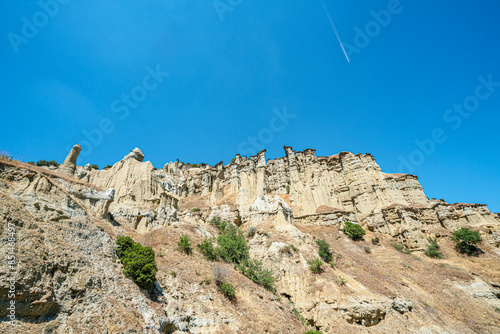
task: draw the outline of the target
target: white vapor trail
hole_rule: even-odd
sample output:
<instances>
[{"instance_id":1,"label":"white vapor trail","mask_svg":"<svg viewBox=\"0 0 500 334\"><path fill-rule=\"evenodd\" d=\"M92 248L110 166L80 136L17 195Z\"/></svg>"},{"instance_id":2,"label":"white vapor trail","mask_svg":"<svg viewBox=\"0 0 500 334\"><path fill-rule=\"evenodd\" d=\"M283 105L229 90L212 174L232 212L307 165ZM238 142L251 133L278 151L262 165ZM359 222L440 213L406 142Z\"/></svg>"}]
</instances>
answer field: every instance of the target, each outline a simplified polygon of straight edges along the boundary
<instances>
[{"instance_id":1,"label":"white vapor trail","mask_svg":"<svg viewBox=\"0 0 500 334\"><path fill-rule=\"evenodd\" d=\"M325 0L321 0L323 7L331 25L334 32L343 51L348 62L350 63L350 60L346 52L340 37L336 28L333 22L332 18L324 1Z\"/></svg>"}]
</instances>

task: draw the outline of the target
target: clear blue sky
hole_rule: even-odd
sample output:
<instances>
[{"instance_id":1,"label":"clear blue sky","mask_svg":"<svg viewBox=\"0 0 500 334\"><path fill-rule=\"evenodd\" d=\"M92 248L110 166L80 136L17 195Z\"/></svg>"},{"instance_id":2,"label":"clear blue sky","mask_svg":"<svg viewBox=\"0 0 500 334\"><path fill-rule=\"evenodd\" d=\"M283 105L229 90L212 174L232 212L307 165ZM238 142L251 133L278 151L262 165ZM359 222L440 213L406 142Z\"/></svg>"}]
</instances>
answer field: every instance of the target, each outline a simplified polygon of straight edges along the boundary
<instances>
[{"instance_id":1,"label":"clear blue sky","mask_svg":"<svg viewBox=\"0 0 500 334\"><path fill-rule=\"evenodd\" d=\"M500 75L500 2L493 0L445 3L417 0L325 1L350 59L348 63L320 0L302 2L249 0L220 0L216 11L213 0L163 1L65 1L57 6L50 0L43 0L45 11L37 1L4 1L0 6L4 18L0 21L1 89L0 107L2 111L0 148L26 161L44 159L62 161L73 144L87 140L79 163L113 164L135 147L139 147L156 167L177 158L187 162L226 163L237 153L252 153L265 146L268 158L284 156L283 144L297 149L316 148L318 155L329 155L344 151L372 153L385 172L409 171L419 176L427 195L453 202L484 202L495 212L500 211L500 160L499 147ZM452 108L465 102L471 112ZM427 144L425 151L416 145L417 139ZM91 146L86 134L93 136L94 142Z\"/></svg>"}]
</instances>

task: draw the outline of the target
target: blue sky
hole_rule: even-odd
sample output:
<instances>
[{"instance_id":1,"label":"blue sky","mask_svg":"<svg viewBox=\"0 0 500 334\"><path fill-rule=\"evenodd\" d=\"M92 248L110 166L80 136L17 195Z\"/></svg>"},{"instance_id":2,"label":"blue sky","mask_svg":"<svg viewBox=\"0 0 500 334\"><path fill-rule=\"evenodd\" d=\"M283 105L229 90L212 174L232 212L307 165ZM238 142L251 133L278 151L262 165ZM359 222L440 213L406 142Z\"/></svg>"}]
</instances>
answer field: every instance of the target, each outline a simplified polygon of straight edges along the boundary
<instances>
[{"instance_id":1,"label":"blue sky","mask_svg":"<svg viewBox=\"0 0 500 334\"><path fill-rule=\"evenodd\" d=\"M2 127L0 134L0 148L26 161L44 159L62 161L73 143L85 143L79 163L113 164L135 147L139 147L157 168L174 159L189 162L226 163L237 153L249 154L265 147L269 158L284 156L283 144L297 149L316 148L318 155L329 155L344 151L372 153L385 172L411 172L418 175L427 195L449 201L486 203L495 212L500 211L500 156L497 152L500 137L498 129L500 105L500 26L498 1L455 1L452 5L418 0L325 1L350 59L348 63L325 13L321 0L303 2L247 0L135 1L114 0L100 1L43 0L41 5L36 1L11 1L0 4L4 17L0 22L1 90Z\"/></svg>"}]
</instances>

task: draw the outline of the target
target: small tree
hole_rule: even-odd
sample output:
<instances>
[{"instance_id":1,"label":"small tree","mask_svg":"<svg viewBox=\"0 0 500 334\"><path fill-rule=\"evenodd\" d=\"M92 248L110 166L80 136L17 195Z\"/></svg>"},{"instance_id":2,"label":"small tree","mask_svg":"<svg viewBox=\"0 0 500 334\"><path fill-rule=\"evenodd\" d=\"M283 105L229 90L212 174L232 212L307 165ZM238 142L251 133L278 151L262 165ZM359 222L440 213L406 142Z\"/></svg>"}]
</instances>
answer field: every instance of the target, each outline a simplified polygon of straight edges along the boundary
<instances>
[{"instance_id":1,"label":"small tree","mask_svg":"<svg viewBox=\"0 0 500 334\"><path fill-rule=\"evenodd\" d=\"M134 241L129 237L122 237L117 238L116 243L118 246L116 252L124 267L123 272L126 276L132 277L138 286L144 289L150 288L156 280L157 266L155 260L155 253L151 247L144 247L140 244Z\"/></svg>"},{"instance_id":2,"label":"small tree","mask_svg":"<svg viewBox=\"0 0 500 334\"><path fill-rule=\"evenodd\" d=\"M224 261L240 265L245 264L249 258L249 248L246 243L245 239L242 233L235 225L231 224L227 224L221 232L217 239L218 243L218 249L217 247L218 254Z\"/></svg>"},{"instance_id":3,"label":"small tree","mask_svg":"<svg viewBox=\"0 0 500 334\"><path fill-rule=\"evenodd\" d=\"M182 236L181 236L179 241L178 244L179 249L185 253L185 254L190 255L192 254L192 248L190 240L190 238L188 235L184 235Z\"/></svg>"},{"instance_id":4,"label":"small tree","mask_svg":"<svg viewBox=\"0 0 500 334\"><path fill-rule=\"evenodd\" d=\"M347 234L349 238L355 241L362 240L366 232L364 230L359 224L355 224L351 222L347 221L346 220L343 230L343 232Z\"/></svg>"},{"instance_id":5,"label":"small tree","mask_svg":"<svg viewBox=\"0 0 500 334\"><path fill-rule=\"evenodd\" d=\"M482 241L481 237L477 231L473 231L467 228L462 227L458 230L452 233L452 237L451 238L456 244L457 249L460 253L464 253L468 255L471 255L478 252L478 248L475 246Z\"/></svg>"},{"instance_id":6,"label":"small tree","mask_svg":"<svg viewBox=\"0 0 500 334\"><path fill-rule=\"evenodd\" d=\"M318 252L318 254L324 262L328 263L332 261L333 257L332 253L330 249L330 246L325 240L321 239L319 240L317 240L316 243L319 249Z\"/></svg>"}]
</instances>

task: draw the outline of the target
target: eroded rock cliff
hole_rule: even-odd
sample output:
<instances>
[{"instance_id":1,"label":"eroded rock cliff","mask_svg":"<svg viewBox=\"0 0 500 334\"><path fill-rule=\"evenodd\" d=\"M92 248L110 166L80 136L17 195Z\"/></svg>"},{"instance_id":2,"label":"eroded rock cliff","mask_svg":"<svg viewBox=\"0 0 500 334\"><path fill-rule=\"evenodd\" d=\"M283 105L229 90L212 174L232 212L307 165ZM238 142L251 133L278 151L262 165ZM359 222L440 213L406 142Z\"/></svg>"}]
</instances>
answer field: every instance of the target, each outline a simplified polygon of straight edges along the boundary
<instances>
[{"instance_id":1,"label":"eroded rock cliff","mask_svg":"<svg viewBox=\"0 0 500 334\"><path fill-rule=\"evenodd\" d=\"M17 228L18 268L16 279L17 323L15 330L20 333L301 333L308 327L328 333L495 333L500 325L500 317L495 308L500 308L500 219L484 205L459 203L452 204L427 198L416 176L384 173L371 155L342 152L334 156L316 157L314 150L297 151L285 146L285 157L265 161L265 150L250 158L238 155L228 164L192 166L176 160L157 170L137 147L110 168L100 170L75 165L79 150L75 146L57 172L13 161L0 160L0 219L3 244L7 241L6 224L13 223ZM190 256L178 251L177 242L181 235L189 235L194 245L220 233L210 222L215 216L235 224L245 233L251 256L271 271L276 283L275 295L254 283L229 264L207 261L197 250ZM115 254L117 235L128 235L155 250L158 266L157 283L148 291L142 290L122 274L122 266ZM457 254L449 235L459 227L469 227L480 232L483 239L480 256L471 258ZM324 239L332 246L334 257L332 264L324 264L322 272L314 275L309 268L309 261L318 255L317 239ZM212 282L214 266L220 266L236 289L236 302L229 302ZM368 231L364 241L353 242L341 232L346 221L358 223ZM429 237L437 237L445 258L440 260L429 259L422 254ZM0 288L1 317L5 320L8 285L3 283ZM7 264L2 262L0 273L3 282L8 274ZM409 254L398 252L392 245L402 242ZM10 333L13 329L4 322L0 324L0 332Z\"/></svg>"}]
</instances>

